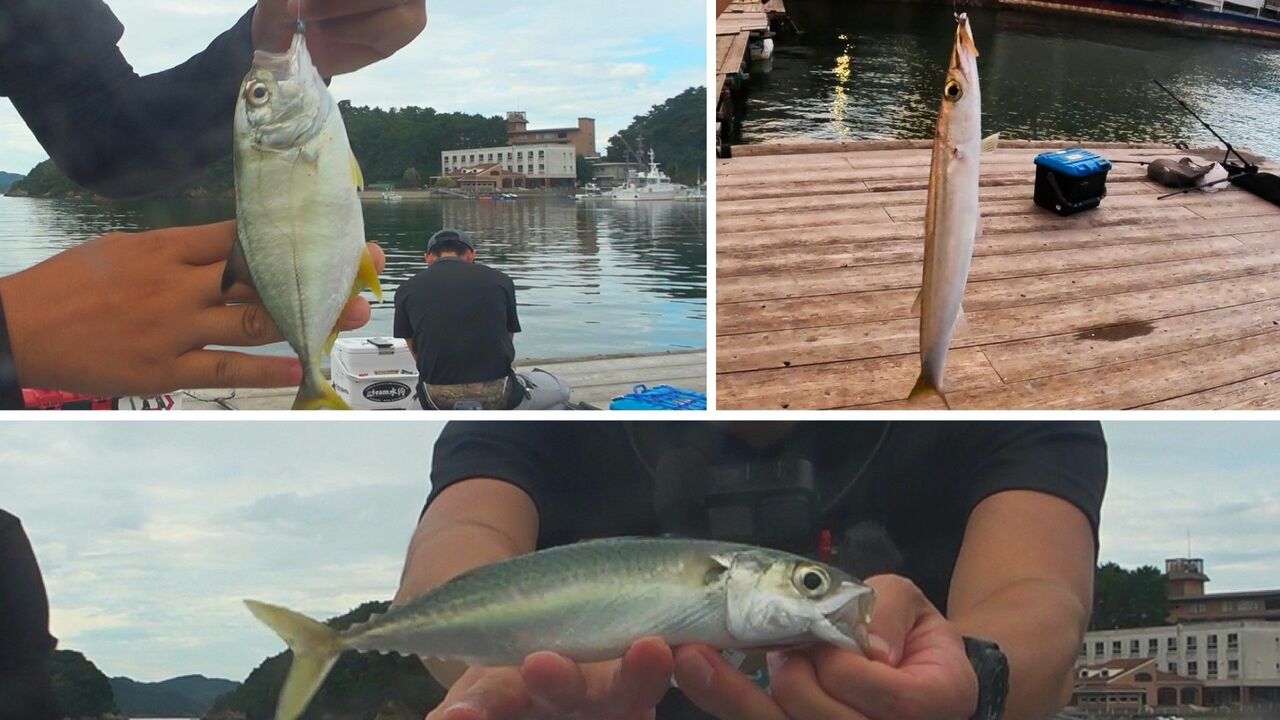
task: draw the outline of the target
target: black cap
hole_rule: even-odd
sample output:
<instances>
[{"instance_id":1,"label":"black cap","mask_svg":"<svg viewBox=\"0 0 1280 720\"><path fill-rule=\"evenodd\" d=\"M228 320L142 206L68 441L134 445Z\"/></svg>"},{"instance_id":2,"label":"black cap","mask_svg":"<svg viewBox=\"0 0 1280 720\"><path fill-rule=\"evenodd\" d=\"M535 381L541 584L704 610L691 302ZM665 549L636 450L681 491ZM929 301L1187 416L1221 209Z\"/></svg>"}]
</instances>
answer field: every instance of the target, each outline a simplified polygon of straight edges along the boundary
<instances>
[{"instance_id":1,"label":"black cap","mask_svg":"<svg viewBox=\"0 0 1280 720\"><path fill-rule=\"evenodd\" d=\"M436 246L445 241L452 241L460 243L464 245L471 250L475 251L475 245L466 233L453 229L446 228L438 231L431 236L427 244L426 251L428 254L432 253Z\"/></svg>"}]
</instances>

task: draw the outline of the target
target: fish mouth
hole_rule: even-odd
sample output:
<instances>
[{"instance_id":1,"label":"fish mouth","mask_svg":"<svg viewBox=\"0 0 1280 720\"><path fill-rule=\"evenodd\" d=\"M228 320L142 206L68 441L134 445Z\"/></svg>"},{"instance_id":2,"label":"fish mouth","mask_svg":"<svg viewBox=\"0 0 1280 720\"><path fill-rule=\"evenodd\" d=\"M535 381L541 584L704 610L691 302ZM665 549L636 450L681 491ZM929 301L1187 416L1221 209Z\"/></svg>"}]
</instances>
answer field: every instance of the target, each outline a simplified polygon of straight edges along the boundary
<instances>
[{"instance_id":1,"label":"fish mouth","mask_svg":"<svg viewBox=\"0 0 1280 720\"><path fill-rule=\"evenodd\" d=\"M845 649L864 654L868 643L867 630L876 592L871 587L845 580L835 592L818 603L818 608L822 615L810 628L813 635L819 639Z\"/></svg>"},{"instance_id":2,"label":"fish mouth","mask_svg":"<svg viewBox=\"0 0 1280 720\"><path fill-rule=\"evenodd\" d=\"M961 13L955 17L957 24L955 41L953 53L953 65L959 66L959 56L962 48L966 54L974 58L979 57L979 52L974 41L968 18L966 13Z\"/></svg>"}]
</instances>

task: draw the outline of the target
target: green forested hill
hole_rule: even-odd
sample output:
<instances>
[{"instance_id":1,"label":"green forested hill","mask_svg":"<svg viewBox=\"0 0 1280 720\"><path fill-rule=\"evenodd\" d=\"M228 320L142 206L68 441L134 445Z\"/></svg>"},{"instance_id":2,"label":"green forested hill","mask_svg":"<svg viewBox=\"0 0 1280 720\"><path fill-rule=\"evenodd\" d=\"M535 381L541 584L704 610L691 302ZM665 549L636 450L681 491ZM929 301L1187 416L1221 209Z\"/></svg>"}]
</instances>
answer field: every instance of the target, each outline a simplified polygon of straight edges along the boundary
<instances>
[{"instance_id":1,"label":"green forested hill","mask_svg":"<svg viewBox=\"0 0 1280 720\"><path fill-rule=\"evenodd\" d=\"M81 653L70 650L57 650L52 653L49 663L51 684L57 702L63 717L78 718L97 718L120 714L108 678L90 661Z\"/></svg>"},{"instance_id":2,"label":"green forested hill","mask_svg":"<svg viewBox=\"0 0 1280 720\"><path fill-rule=\"evenodd\" d=\"M419 720L444 697L444 691L430 676L418 659L393 655L348 652L341 657L304 714L302 720L336 717L371 720L376 716ZM267 659L248 675L240 688L217 699L206 717L231 717L241 712L246 720L270 720L293 654L287 651ZM340 629L365 621L372 615L385 612L391 603L383 601L366 603L343 615L327 621L328 625Z\"/></svg>"},{"instance_id":3,"label":"green forested hill","mask_svg":"<svg viewBox=\"0 0 1280 720\"><path fill-rule=\"evenodd\" d=\"M209 710L216 698L239 687L239 683L223 679L209 678L199 675L188 675L157 682L139 682L126 677L114 677L109 680L117 702L123 713L131 718L154 718L199 717Z\"/></svg>"},{"instance_id":4,"label":"green forested hill","mask_svg":"<svg viewBox=\"0 0 1280 720\"><path fill-rule=\"evenodd\" d=\"M678 95L652 107L647 114L635 117L631 125L618 133L634 149L639 151L638 138L643 138L645 148L653 148L660 166L677 182L692 185L700 178L706 180L706 90L703 86L688 89ZM626 147L616 134L609 142L607 156L610 161L624 161Z\"/></svg>"}]
</instances>

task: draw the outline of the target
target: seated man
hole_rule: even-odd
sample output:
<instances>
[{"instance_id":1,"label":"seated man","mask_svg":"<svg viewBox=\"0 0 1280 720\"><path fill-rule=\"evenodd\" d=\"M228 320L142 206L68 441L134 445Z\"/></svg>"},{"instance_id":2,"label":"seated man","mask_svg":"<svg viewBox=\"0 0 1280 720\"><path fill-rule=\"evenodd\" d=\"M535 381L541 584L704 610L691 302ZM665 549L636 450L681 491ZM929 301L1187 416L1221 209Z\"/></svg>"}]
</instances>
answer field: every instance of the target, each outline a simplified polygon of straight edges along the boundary
<instances>
[{"instance_id":1,"label":"seated man","mask_svg":"<svg viewBox=\"0 0 1280 720\"><path fill-rule=\"evenodd\" d=\"M444 228L430 237L424 257L428 267L398 288L395 299L394 336L405 339L419 369L418 395L424 409L547 409L565 407L569 398L569 388L548 372L537 370L520 377L511 369L515 356L513 335L521 330L513 281L499 270L477 263L474 243L464 232Z\"/></svg>"}]
</instances>

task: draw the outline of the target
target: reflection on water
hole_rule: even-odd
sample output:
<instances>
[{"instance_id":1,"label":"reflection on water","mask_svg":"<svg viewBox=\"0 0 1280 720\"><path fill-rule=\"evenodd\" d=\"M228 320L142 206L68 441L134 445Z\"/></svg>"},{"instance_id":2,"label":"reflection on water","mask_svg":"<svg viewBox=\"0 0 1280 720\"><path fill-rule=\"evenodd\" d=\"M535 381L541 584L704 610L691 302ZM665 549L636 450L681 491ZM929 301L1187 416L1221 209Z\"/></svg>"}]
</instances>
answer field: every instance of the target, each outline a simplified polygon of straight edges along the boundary
<instances>
[{"instance_id":1,"label":"reflection on water","mask_svg":"<svg viewBox=\"0 0 1280 720\"><path fill-rule=\"evenodd\" d=\"M382 280L386 300L375 305L372 321L354 335L391 335L394 291L399 284L423 268L424 240L444 225L469 231L476 241L479 260L507 272L516 283L523 331L515 340L519 357L544 358L705 347L706 211L702 203L577 204L561 197L499 202L459 200L406 201L401 203L365 202L366 236L382 245L389 259ZM229 202L181 201L99 204L85 201L5 198L0 199L0 275L16 272L87 239L116 230L130 231L220 221L234 216L234 206ZM288 353L287 345L267 347L269 352Z\"/></svg>"},{"instance_id":2,"label":"reflection on water","mask_svg":"<svg viewBox=\"0 0 1280 720\"><path fill-rule=\"evenodd\" d=\"M1280 134L1273 131L1280 112L1280 48L1229 38L1184 34L1176 30L1025 10L967 8L979 50L984 132L1001 132L1020 139L1080 138L1101 141L1216 141L1150 81L1154 77L1165 83L1231 142L1272 156L1280 155ZM806 34L778 39L771 73L753 75L742 141L754 142L803 137L832 140L923 138L932 137L955 27L950 5L859 1L789 0L786 7Z\"/></svg>"}]
</instances>

